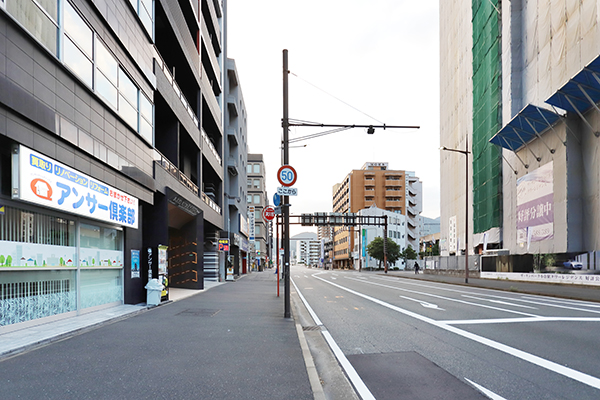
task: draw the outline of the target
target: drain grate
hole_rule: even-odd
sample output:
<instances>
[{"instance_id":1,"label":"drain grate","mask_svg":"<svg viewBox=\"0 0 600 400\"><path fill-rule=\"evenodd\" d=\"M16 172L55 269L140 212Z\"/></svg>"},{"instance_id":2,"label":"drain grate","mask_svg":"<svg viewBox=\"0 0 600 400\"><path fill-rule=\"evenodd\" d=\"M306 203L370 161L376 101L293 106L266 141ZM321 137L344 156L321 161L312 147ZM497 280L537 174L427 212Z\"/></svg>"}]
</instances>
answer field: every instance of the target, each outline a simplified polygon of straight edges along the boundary
<instances>
[{"instance_id":1,"label":"drain grate","mask_svg":"<svg viewBox=\"0 0 600 400\"><path fill-rule=\"evenodd\" d=\"M302 327L303 331L317 331L321 330L320 326L304 326Z\"/></svg>"},{"instance_id":2,"label":"drain grate","mask_svg":"<svg viewBox=\"0 0 600 400\"><path fill-rule=\"evenodd\" d=\"M187 309L175 315L182 316L198 316L196 317L202 316L211 317L215 315L221 311L220 309Z\"/></svg>"}]
</instances>

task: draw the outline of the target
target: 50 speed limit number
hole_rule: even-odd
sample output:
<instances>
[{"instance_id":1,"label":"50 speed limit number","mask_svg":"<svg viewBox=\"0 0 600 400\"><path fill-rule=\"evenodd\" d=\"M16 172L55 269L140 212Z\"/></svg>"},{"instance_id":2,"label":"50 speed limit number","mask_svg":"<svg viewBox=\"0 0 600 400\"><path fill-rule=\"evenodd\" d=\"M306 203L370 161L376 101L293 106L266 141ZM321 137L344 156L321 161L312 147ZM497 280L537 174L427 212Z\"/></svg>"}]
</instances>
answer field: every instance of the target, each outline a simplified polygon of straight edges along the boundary
<instances>
[{"instance_id":1,"label":"50 speed limit number","mask_svg":"<svg viewBox=\"0 0 600 400\"><path fill-rule=\"evenodd\" d=\"M293 186L296 181L297 177L296 171L292 166L288 165L284 165L278 170L277 177L282 186L289 187Z\"/></svg>"}]
</instances>

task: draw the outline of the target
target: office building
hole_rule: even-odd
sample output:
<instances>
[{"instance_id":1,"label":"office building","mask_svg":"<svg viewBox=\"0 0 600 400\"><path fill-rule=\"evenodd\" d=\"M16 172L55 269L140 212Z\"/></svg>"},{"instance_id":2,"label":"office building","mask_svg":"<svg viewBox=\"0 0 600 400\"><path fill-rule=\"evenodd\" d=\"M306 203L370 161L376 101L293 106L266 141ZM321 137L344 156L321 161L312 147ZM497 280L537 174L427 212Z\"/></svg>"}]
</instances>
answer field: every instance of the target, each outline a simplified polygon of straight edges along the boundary
<instances>
[{"instance_id":1,"label":"office building","mask_svg":"<svg viewBox=\"0 0 600 400\"><path fill-rule=\"evenodd\" d=\"M221 276L225 275L225 265L232 265L234 275L239 275L247 272L247 256L249 249L247 211L247 194L249 189L245 183L247 179L247 114L235 61L228 58L226 80L227 106L225 113L226 138L225 143L225 156L227 171L224 184L225 190L224 199L228 207L224 207L224 221L226 228L225 236L229 239L229 250L226 254L230 259L225 263L221 263Z\"/></svg>"},{"instance_id":2,"label":"office building","mask_svg":"<svg viewBox=\"0 0 600 400\"><path fill-rule=\"evenodd\" d=\"M247 202L249 210L253 210L253 215L249 215L250 231L250 253L249 258L251 259L250 266L254 261L257 268L261 269L265 266L268 259L269 250L268 246L269 242L269 224L263 219L262 212L265 207L268 206L268 201L265 180L265 166L262 154L253 154L248 154L247 175Z\"/></svg>"},{"instance_id":3,"label":"office building","mask_svg":"<svg viewBox=\"0 0 600 400\"><path fill-rule=\"evenodd\" d=\"M135 304L145 301L147 279L168 277L170 287L203 289L205 279L219 279L217 242L224 227L223 216L224 175L223 156L224 140L222 108L224 64L222 27L224 15L221 1L185 2L112 0L108 1L74 0L1 0L0 5L0 271L2 277L0 285L0 326L77 313L124 303Z\"/></svg>"},{"instance_id":4,"label":"office building","mask_svg":"<svg viewBox=\"0 0 600 400\"><path fill-rule=\"evenodd\" d=\"M351 171L342 182L333 186L333 213L356 213L360 210L373 206L405 216L406 220L406 227L407 243L412 245L414 249L418 249L420 216L422 209L422 184L412 171L388 170L388 163L364 163L362 169ZM333 264L334 268L358 268L358 261L353 258L354 240L353 227L334 227L334 245Z\"/></svg>"}]
</instances>

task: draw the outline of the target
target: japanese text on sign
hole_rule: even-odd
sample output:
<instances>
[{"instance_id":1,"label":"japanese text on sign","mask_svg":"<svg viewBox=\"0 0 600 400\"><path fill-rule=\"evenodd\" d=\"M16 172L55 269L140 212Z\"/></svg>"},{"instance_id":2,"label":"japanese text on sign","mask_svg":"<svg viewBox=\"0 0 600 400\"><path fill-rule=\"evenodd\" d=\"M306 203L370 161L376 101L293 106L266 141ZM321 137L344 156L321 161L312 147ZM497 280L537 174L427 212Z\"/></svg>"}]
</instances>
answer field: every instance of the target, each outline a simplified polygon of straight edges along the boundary
<instances>
[{"instance_id":1,"label":"japanese text on sign","mask_svg":"<svg viewBox=\"0 0 600 400\"><path fill-rule=\"evenodd\" d=\"M131 227L138 229L138 199L107 185L96 181L84 174L21 145L19 149L19 192L13 197L30 202L91 218Z\"/></svg>"}]
</instances>

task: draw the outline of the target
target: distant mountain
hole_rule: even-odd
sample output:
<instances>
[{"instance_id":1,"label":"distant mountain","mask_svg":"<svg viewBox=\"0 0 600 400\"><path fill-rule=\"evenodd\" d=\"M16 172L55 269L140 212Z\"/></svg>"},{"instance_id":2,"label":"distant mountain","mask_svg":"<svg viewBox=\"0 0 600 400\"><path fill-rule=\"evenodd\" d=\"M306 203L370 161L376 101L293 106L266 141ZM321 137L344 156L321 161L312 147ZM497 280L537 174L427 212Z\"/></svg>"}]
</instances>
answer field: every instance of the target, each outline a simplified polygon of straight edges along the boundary
<instances>
[{"instance_id":1,"label":"distant mountain","mask_svg":"<svg viewBox=\"0 0 600 400\"><path fill-rule=\"evenodd\" d=\"M317 240L318 236L317 233L311 232L305 232L298 234L291 237L290 240Z\"/></svg>"}]
</instances>

